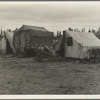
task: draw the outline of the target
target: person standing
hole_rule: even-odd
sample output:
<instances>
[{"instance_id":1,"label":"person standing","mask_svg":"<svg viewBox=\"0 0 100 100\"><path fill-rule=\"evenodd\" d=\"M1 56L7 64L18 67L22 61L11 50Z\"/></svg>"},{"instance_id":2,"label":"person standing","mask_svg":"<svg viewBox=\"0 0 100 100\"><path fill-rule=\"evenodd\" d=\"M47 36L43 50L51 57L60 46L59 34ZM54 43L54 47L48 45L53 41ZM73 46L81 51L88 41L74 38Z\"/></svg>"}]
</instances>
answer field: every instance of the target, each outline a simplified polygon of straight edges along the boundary
<instances>
[{"instance_id":1,"label":"person standing","mask_svg":"<svg viewBox=\"0 0 100 100\"><path fill-rule=\"evenodd\" d=\"M43 60L44 55L43 50L44 52L44 47L41 45L40 45L37 50L37 59L39 63L40 61L40 64Z\"/></svg>"}]
</instances>

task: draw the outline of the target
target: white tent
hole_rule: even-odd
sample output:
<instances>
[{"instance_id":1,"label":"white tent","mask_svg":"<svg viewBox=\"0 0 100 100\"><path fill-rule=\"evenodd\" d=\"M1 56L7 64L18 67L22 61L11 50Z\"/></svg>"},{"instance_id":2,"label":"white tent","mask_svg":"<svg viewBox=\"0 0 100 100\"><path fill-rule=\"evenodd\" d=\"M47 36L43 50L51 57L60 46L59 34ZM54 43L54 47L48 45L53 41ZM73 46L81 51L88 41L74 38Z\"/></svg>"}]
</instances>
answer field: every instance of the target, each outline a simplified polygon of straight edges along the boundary
<instances>
[{"instance_id":1,"label":"white tent","mask_svg":"<svg viewBox=\"0 0 100 100\"><path fill-rule=\"evenodd\" d=\"M7 30L7 31L2 33L2 35L0 35L0 54L6 54L10 52L11 50L14 54L16 51L13 44L13 38L14 32L11 32Z\"/></svg>"},{"instance_id":2,"label":"white tent","mask_svg":"<svg viewBox=\"0 0 100 100\"><path fill-rule=\"evenodd\" d=\"M100 41L93 33L81 32L69 31L65 31L66 43L65 41L64 50L65 48L64 52L65 50L64 55L66 57L79 58L83 58L81 59L86 58L89 56L88 51L89 50L94 49L92 48L96 48L99 49L100 47Z\"/></svg>"},{"instance_id":3,"label":"white tent","mask_svg":"<svg viewBox=\"0 0 100 100\"><path fill-rule=\"evenodd\" d=\"M13 38L14 32L10 31L12 32L9 31L7 31L5 32L6 38L8 41L11 48L14 53L16 52L15 47L14 49Z\"/></svg>"},{"instance_id":4,"label":"white tent","mask_svg":"<svg viewBox=\"0 0 100 100\"><path fill-rule=\"evenodd\" d=\"M0 36L0 54L5 54L6 52L6 41L5 37Z\"/></svg>"}]
</instances>

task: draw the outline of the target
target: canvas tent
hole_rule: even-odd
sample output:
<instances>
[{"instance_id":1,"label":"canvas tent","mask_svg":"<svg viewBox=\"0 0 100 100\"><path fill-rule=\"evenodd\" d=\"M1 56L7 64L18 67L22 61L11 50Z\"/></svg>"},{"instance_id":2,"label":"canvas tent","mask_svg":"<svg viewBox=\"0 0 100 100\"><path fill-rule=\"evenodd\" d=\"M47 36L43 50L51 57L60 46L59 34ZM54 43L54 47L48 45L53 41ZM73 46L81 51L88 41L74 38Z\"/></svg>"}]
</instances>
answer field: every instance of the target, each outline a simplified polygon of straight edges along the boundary
<instances>
[{"instance_id":1,"label":"canvas tent","mask_svg":"<svg viewBox=\"0 0 100 100\"><path fill-rule=\"evenodd\" d=\"M16 49L14 47L13 40L14 32L10 31L6 31L5 34L6 32L5 36L6 34L6 41L9 43L7 44L11 47L9 47L13 53L16 53Z\"/></svg>"},{"instance_id":2,"label":"canvas tent","mask_svg":"<svg viewBox=\"0 0 100 100\"><path fill-rule=\"evenodd\" d=\"M5 37L0 35L0 54L5 54L6 52L6 41Z\"/></svg>"},{"instance_id":3,"label":"canvas tent","mask_svg":"<svg viewBox=\"0 0 100 100\"><path fill-rule=\"evenodd\" d=\"M34 49L36 45L41 44L49 46L51 46L51 45L53 42L53 32L47 31L44 27L40 27L34 26L23 25L20 29L16 30L14 34L14 40L13 38L14 42L14 46L17 51L22 53L26 50L29 50L27 51Z\"/></svg>"},{"instance_id":4,"label":"canvas tent","mask_svg":"<svg viewBox=\"0 0 100 100\"><path fill-rule=\"evenodd\" d=\"M14 33L8 30L5 32L6 31L2 32L2 34L0 36L0 54L8 54L15 53L15 49L13 43L13 35Z\"/></svg>"},{"instance_id":5,"label":"canvas tent","mask_svg":"<svg viewBox=\"0 0 100 100\"><path fill-rule=\"evenodd\" d=\"M63 36L60 40L61 40L61 44L59 41L55 44L53 45L54 49L57 49L58 47L58 51L61 51L61 48L63 48L63 56L65 57L78 58L83 59L88 57L89 55L88 51L94 49L100 49L100 40L92 33L82 32L68 31L64 31ZM64 45L61 45L62 44Z\"/></svg>"}]
</instances>

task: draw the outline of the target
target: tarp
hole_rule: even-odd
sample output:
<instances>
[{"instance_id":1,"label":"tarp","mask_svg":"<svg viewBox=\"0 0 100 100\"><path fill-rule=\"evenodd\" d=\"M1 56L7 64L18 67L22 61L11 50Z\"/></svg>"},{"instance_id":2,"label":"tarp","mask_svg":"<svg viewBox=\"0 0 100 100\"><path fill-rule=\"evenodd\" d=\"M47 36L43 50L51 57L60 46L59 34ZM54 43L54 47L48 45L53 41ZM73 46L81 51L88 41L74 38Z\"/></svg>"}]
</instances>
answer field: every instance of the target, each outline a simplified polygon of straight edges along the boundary
<instances>
[{"instance_id":1,"label":"tarp","mask_svg":"<svg viewBox=\"0 0 100 100\"><path fill-rule=\"evenodd\" d=\"M53 48L55 51L55 52L60 50L61 45L63 37L60 37L53 45L52 43Z\"/></svg>"},{"instance_id":2,"label":"tarp","mask_svg":"<svg viewBox=\"0 0 100 100\"><path fill-rule=\"evenodd\" d=\"M8 39L8 41L13 52L15 53L16 51L13 44L13 38L14 32L12 32L6 31L5 34L6 32L5 36L6 34L6 39Z\"/></svg>"},{"instance_id":3,"label":"tarp","mask_svg":"<svg viewBox=\"0 0 100 100\"><path fill-rule=\"evenodd\" d=\"M19 31L24 30L24 31L27 30L33 30L46 32L48 31L43 27L33 26L27 25L23 25L19 30Z\"/></svg>"},{"instance_id":4,"label":"tarp","mask_svg":"<svg viewBox=\"0 0 100 100\"><path fill-rule=\"evenodd\" d=\"M43 27L31 26L27 25L23 25L22 27L15 31L15 33L20 33L24 31L25 32L32 34L32 36L53 36L53 32L48 31Z\"/></svg>"}]
</instances>

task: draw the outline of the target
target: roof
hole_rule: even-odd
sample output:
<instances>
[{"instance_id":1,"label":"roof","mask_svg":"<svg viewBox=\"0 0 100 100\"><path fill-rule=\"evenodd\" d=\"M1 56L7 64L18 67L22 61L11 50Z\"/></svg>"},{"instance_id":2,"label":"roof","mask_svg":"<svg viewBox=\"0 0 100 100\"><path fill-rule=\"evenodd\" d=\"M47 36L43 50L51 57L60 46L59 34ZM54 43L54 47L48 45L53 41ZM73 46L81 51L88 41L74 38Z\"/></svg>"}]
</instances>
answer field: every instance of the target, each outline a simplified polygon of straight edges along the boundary
<instances>
[{"instance_id":1,"label":"roof","mask_svg":"<svg viewBox=\"0 0 100 100\"><path fill-rule=\"evenodd\" d=\"M70 31L66 31L73 39L84 46L100 46L100 41L93 33L81 32Z\"/></svg>"},{"instance_id":2,"label":"roof","mask_svg":"<svg viewBox=\"0 0 100 100\"><path fill-rule=\"evenodd\" d=\"M54 33L46 30L44 27L40 27L34 26L23 25L20 29L16 30L15 29L15 34L18 33L20 33L24 31L27 31L27 33L31 34L31 35L40 37L41 36L52 36L52 38Z\"/></svg>"},{"instance_id":3,"label":"roof","mask_svg":"<svg viewBox=\"0 0 100 100\"><path fill-rule=\"evenodd\" d=\"M43 27L33 26L26 25L23 25L20 29L21 30L33 30L46 32L48 31Z\"/></svg>"}]
</instances>

